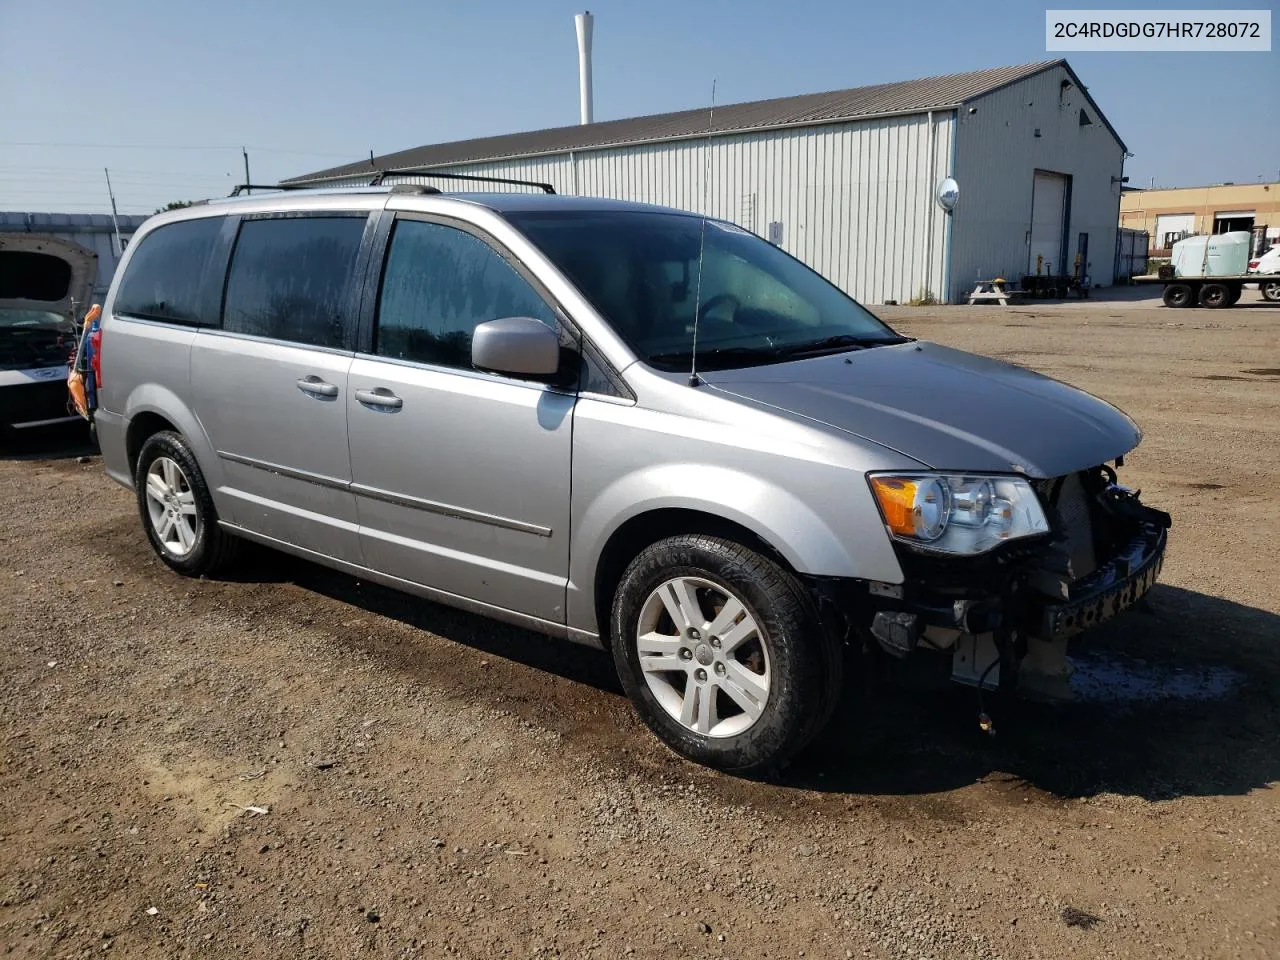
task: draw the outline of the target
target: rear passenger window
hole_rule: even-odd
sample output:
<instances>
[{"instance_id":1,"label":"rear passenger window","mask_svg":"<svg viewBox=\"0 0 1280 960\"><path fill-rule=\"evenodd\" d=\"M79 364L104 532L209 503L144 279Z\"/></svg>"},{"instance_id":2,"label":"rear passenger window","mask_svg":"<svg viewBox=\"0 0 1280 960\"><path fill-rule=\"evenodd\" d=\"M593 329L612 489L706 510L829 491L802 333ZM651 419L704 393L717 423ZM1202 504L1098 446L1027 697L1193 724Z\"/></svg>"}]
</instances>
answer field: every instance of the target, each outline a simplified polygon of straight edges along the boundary
<instances>
[{"instance_id":1,"label":"rear passenger window","mask_svg":"<svg viewBox=\"0 0 1280 960\"><path fill-rule=\"evenodd\" d=\"M224 221L222 217L208 217L200 219L182 221L157 228L142 239L131 256L117 292L113 310L118 314L180 323L201 324L216 323L216 317L200 317L202 274Z\"/></svg>"},{"instance_id":2,"label":"rear passenger window","mask_svg":"<svg viewBox=\"0 0 1280 960\"><path fill-rule=\"evenodd\" d=\"M227 282L222 325L228 331L333 348L350 349L353 341L352 324L346 314L348 292L354 277L356 259L367 217L303 217L246 220L241 226L233 254Z\"/></svg>"},{"instance_id":3,"label":"rear passenger window","mask_svg":"<svg viewBox=\"0 0 1280 960\"><path fill-rule=\"evenodd\" d=\"M503 257L476 236L450 226L403 219L395 224L384 274L379 304L375 351L378 355L471 370L471 338L477 323L513 316L535 317L555 329L555 314L538 293Z\"/></svg>"}]
</instances>

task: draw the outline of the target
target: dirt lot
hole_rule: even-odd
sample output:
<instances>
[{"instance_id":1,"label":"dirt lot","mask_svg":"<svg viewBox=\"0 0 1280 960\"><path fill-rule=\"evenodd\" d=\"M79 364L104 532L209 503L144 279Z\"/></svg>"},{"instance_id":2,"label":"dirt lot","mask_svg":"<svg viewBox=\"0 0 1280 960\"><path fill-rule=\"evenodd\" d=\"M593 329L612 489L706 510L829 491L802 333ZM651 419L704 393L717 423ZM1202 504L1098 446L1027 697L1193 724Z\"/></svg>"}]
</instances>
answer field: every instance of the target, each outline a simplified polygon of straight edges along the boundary
<instances>
[{"instance_id":1,"label":"dirt lot","mask_svg":"<svg viewBox=\"0 0 1280 960\"><path fill-rule=\"evenodd\" d=\"M1280 948L1280 512L1280 309L1243 307L1222 312L1101 304L1063 308L883 310L902 331L1030 366L1105 396L1137 417L1147 434L1123 475L1176 517L1171 552L1150 613L1136 611L1096 632L1081 663L1082 703L1004 713L994 740L978 732L974 693L869 692L853 681L831 729L775 783L747 782L696 768L667 753L635 720L604 656L400 596L264 551L234 581L186 581L164 570L145 545L131 496L55 440L0 462L0 953L13 956L246 957L1277 957Z\"/></svg>"}]
</instances>

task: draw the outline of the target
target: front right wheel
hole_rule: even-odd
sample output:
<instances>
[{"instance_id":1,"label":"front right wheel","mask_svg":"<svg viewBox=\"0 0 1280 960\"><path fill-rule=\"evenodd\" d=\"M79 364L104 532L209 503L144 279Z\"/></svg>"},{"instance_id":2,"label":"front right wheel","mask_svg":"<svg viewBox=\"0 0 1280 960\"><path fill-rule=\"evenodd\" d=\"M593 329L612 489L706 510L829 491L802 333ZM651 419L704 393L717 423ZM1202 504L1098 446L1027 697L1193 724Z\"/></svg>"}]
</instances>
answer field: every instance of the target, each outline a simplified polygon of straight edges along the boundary
<instances>
[{"instance_id":1,"label":"front right wheel","mask_svg":"<svg viewBox=\"0 0 1280 960\"><path fill-rule=\"evenodd\" d=\"M644 549L627 568L616 590L611 619L612 648L620 679L643 721L673 750L697 762L728 771L759 773L777 769L819 732L839 696L842 660L838 644L826 636L799 581L775 561L733 541L702 535L683 535L662 540Z\"/></svg>"}]
</instances>

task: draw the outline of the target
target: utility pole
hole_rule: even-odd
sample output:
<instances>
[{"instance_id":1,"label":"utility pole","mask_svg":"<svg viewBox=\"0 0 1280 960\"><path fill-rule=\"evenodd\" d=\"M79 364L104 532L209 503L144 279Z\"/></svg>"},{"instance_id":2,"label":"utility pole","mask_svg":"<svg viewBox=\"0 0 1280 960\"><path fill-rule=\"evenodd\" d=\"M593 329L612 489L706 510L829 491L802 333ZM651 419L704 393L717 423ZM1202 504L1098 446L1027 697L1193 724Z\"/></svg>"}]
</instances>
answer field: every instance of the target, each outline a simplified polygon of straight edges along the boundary
<instances>
[{"instance_id":1,"label":"utility pole","mask_svg":"<svg viewBox=\"0 0 1280 960\"><path fill-rule=\"evenodd\" d=\"M242 152L244 161L245 183L247 186L251 181L248 155L247 154L247 149L242 145ZM247 190L248 193L251 193L251 190Z\"/></svg>"},{"instance_id":2,"label":"utility pole","mask_svg":"<svg viewBox=\"0 0 1280 960\"><path fill-rule=\"evenodd\" d=\"M106 180L112 213L112 217L115 243L115 254L117 259L121 258L123 250L118 223L118 214L115 200L109 177L109 170L104 166L104 173Z\"/></svg>"}]
</instances>

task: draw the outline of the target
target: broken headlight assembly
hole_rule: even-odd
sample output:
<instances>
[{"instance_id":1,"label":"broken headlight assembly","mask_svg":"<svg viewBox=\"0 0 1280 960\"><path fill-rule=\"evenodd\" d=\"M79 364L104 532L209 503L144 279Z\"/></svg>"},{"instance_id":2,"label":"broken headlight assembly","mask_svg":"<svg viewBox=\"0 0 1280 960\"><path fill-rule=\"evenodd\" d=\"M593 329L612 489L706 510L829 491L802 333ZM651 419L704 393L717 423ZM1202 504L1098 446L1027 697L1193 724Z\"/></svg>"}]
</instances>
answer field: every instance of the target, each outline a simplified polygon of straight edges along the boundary
<instances>
[{"instance_id":1,"label":"broken headlight assembly","mask_svg":"<svg viewBox=\"0 0 1280 960\"><path fill-rule=\"evenodd\" d=\"M1006 476L927 473L896 474L870 474L868 480L888 531L894 539L928 552L964 556L984 553L1010 540L1048 533L1050 528L1042 506L1030 484L1022 478Z\"/></svg>"}]
</instances>

